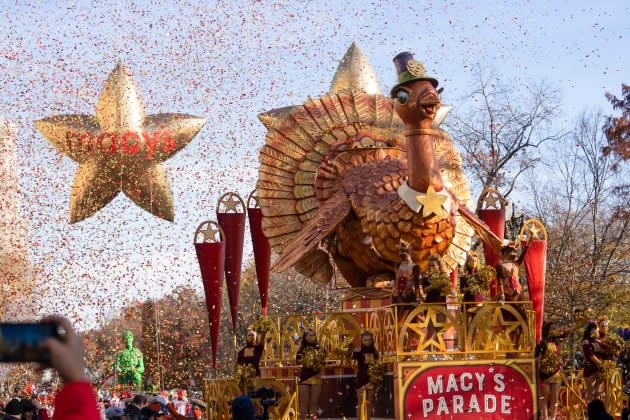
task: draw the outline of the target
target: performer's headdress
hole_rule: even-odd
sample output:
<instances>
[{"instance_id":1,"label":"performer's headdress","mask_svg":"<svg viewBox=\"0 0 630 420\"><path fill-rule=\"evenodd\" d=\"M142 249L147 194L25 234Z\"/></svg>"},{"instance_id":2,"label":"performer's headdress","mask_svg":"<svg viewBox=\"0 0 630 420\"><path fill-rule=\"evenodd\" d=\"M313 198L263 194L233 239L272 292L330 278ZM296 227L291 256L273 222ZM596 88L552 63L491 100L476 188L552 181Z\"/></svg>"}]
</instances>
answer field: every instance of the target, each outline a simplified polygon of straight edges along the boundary
<instances>
[{"instance_id":1,"label":"performer's headdress","mask_svg":"<svg viewBox=\"0 0 630 420\"><path fill-rule=\"evenodd\" d=\"M518 250L519 246L516 241L512 240L508 241L502 246L501 251L503 253L505 252L514 250L514 251Z\"/></svg>"}]
</instances>

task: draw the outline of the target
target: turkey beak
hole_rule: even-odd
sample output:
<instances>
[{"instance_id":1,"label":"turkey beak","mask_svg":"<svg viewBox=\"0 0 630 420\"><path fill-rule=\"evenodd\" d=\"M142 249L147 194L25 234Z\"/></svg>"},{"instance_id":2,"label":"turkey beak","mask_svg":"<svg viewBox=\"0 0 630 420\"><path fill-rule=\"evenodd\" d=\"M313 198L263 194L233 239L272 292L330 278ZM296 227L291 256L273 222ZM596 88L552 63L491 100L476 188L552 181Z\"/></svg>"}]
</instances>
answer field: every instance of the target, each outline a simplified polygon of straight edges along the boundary
<instances>
[{"instance_id":1,"label":"turkey beak","mask_svg":"<svg viewBox=\"0 0 630 420\"><path fill-rule=\"evenodd\" d=\"M434 118L440 106L440 102L439 98L435 92L431 92L419 99L418 104L418 108L420 108L425 112L428 117Z\"/></svg>"}]
</instances>

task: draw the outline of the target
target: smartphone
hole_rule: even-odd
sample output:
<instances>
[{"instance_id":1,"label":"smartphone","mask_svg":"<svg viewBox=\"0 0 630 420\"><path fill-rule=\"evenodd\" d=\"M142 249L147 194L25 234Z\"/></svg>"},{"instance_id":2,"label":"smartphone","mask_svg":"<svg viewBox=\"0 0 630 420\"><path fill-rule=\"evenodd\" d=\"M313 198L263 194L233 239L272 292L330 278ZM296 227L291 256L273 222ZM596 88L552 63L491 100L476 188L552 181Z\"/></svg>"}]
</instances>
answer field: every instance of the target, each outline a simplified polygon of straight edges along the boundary
<instances>
[{"instance_id":1,"label":"smartphone","mask_svg":"<svg viewBox=\"0 0 630 420\"><path fill-rule=\"evenodd\" d=\"M47 339L51 337L60 338L60 330L58 325L54 323L0 323L0 362L36 362L48 365L50 364L50 355L48 351L42 348L42 343Z\"/></svg>"}]
</instances>

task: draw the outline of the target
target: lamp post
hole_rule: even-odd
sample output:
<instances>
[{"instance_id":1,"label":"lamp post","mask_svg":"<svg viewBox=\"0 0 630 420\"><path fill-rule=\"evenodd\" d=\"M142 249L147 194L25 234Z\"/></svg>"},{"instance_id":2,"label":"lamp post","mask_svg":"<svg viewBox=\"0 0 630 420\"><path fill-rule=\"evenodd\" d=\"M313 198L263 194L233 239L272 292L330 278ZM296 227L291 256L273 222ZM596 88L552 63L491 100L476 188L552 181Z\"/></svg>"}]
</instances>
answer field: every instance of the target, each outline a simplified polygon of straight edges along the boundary
<instances>
[{"instance_id":1,"label":"lamp post","mask_svg":"<svg viewBox=\"0 0 630 420\"><path fill-rule=\"evenodd\" d=\"M511 216L505 223L505 231L507 234L509 240L516 240L524 223L525 217L523 213L520 213L517 217L515 214L515 207L513 202L512 204L512 212Z\"/></svg>"}]
</instances>

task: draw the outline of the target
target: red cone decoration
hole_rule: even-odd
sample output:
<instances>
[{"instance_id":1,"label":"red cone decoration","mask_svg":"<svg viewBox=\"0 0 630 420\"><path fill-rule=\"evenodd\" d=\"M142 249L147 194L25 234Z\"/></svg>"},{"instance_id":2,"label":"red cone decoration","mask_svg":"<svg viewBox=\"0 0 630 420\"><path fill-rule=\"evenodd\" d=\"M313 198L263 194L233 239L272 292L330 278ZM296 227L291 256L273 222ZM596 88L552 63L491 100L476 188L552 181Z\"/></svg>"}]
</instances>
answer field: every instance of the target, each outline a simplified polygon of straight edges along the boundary
<instances>
[{"instance_id":1,"label":"red cone decoration","mask_svg":"<svg viewBox=\"0 0 630 420\"><path fill-rule=\"evenodd\" d=\"M250 232L252 239L258 285L260 296L262 315L266 315L268 307L268 295L270 270L271 252L271 247L267 238L264 234L262 228L262 211L258 206L257 200L254 195L255 191L250 194L247 203L247 211L249 220Z\"/></svg>"},{"instance_id":2,"label":"red cone decoration","mask_svg":"<svg viewBox=\"0 0 630 420\"><path fill-rule=\"evenodd\" d=\"M492 231L500 238L504 239L505 219L505 207L507 203L506 199L496 190L492 188L486 188L479 197L477 208L477 213L480 219L486 223ZM501 260L501 256L497 254L491 247L484 243L483 246L486 264L495 267ZM496 295L496 278L492 283L490 287L491 296Z\"/></svg>"},{"instance_id":3,"label":"red cone decoration","mask_svg":"<svg viewBox=\"0 0 630 420\"><path fill-rule=\"evenodd\" d=\"M536 343L540 342L541 338L543 318L546 264L547 236L546 230L540 221L533 219L528 219L523 226L521 236L526 232L534 238L524 258L524 263L526 270L530 298L536 317ZM521 239L523 246L526 243Z\"/></svg>"},{"instance_id":4,"label":"red cone decoration","mask_svg":"<svg viewBox=\"0 0 630 420\"><path fill-rule=\"evenodd\" d=\"M219 225L212 221L205 221L200 224L195 233L194 242L203 282L210 327L211 349L212 353L213 367L216 367L216 358L218 346L221 308L222 287L224 274L225 251L224 240L225 237Z\"/></svg>"},{"instance_id":5,"label":"red cone decoration","mask_svg":"<svg viewBox=\"0 0 630 420\"><path fill-rule=\"evenodd\" d=\"M232 329L235 334L236 328L238 313L238 306L240 287L241 270L243 251L245 220L245 204L239 195L233 192L229 192L220 197L217 207L217 218L218 222L225 234L225 275L228 292L232 323Z\"/></svg>"}]
</instances>

